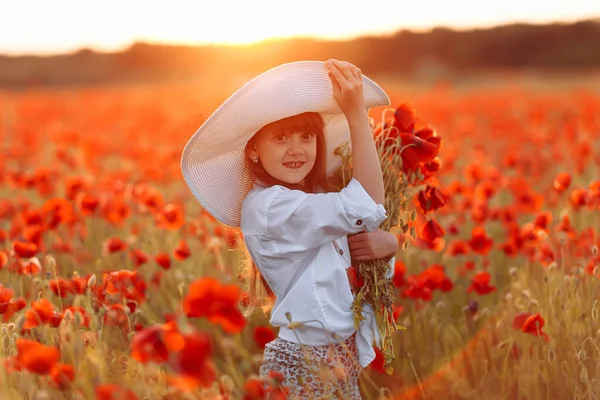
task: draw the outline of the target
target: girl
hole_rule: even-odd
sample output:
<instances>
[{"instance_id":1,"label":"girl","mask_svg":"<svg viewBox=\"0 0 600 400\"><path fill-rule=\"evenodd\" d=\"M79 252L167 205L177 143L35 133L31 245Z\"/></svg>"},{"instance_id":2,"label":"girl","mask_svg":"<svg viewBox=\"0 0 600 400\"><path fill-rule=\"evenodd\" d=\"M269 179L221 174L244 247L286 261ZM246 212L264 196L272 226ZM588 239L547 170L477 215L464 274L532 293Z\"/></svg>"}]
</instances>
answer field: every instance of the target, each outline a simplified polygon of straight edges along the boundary
<instances>
[{"instance_id":1,"label":"girl","mask_svg":"<svg viewBox=\"0 0 600 400\"><path fill-rule=\"evenodd\" d=\"M346 271L352 258L358 260L388 259L392 264L399 245L394 234L377 229L386 216L382 173L367 114L369 107L389 104L389 99L380 87L366 77L352 64L332 59L325 62L302 62L286 64L268 71L250 82L232 96L208 119L187 144L182 157L182 171L187 184L205 209L223 223L240 227L252 262L254 281L259 277L273 300L270 323L279 328L278 338L266 346L260 374L266 377L272 371L281 373L293 398L322 398L359 399L358 375L375 357L373 343L378 337L372 310L367 305L362 312L367 317L356 331L351 307L353 295ZM338 192L329 191L328 175L335 167L335 156L332 151L340 142L351 139L353 159L353 177L345 188ZM255 294L251 282L251 301Z\"/></svg>"}]
</instances>

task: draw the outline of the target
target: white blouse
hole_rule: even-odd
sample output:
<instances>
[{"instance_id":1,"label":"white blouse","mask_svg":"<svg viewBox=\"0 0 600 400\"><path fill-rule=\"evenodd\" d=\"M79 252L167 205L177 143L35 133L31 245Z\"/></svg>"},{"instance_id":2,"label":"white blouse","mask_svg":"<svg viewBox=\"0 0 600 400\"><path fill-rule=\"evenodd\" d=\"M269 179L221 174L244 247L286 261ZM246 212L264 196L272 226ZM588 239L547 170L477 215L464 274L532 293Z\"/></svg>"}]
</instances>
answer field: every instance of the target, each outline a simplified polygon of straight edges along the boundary
<instances>
[{"instance_id":1,"label":"white blouse","mask_svg":"<svg viewBox=\"0 0 600 400\"><path fill-rule=\"evenodd\" d=\"M347 339L356 331L351 306L353 298L346 270L350 265L350 253L346 235L363 231L374 232L387 217L383 205L375 203L357 179L353 179L340 192L311 194L277 185L265 188L256 182L242 204L241 229L248 252L276 296L276 300L271 313L270 324L280 328L279 337L290 342L319 346L340 342ZM361 367L366 367L375 357L373 342L379 343L380 339L371 307L366 304L362 311L365 317L358 329L356 339ZM292 321L301 323L299 327L288 328L287 312L291 315ZM390 276L396 258L392 258Z\"/></svg>"}]
</instances>

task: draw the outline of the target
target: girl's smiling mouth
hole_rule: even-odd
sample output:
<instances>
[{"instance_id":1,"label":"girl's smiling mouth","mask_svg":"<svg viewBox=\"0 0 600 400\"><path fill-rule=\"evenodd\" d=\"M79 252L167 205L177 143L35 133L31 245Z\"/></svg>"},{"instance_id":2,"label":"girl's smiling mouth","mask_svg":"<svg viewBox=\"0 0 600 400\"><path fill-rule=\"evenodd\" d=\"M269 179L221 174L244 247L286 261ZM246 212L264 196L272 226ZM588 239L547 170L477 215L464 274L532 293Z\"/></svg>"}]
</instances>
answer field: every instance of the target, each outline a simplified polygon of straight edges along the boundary
<instances>
[{"instance_id":1,"label":"girl's smiling mouth","mask_svg":"<svg viewBox=\"0 0 600 400\"><path fill-rule=\"evenodd\" d=\"M298 169L296 168L300 168L306 163L304 162L285 162L287 163L283 163L283 165L289 168Z\"/></svg>"}]
</instances>

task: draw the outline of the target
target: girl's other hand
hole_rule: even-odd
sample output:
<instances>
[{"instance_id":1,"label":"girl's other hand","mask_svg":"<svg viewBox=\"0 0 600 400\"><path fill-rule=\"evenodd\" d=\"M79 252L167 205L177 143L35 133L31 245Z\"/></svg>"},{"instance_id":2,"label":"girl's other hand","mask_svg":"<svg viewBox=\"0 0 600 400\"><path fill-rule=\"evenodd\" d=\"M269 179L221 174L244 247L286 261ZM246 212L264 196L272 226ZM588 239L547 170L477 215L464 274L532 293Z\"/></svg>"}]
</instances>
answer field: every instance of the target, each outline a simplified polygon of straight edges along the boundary
<instances>
[{"instance_id":1,"label":"girl's other hand","mask_svg":"<svg viewBox=\"0 0 600 400\"><path fill-rule=\"evenodd\" d=\"M395 234L379 229L372 232L362 232L348 236L348 241L351 258L360 261L368 261L382 259L389 261L397 252L399 248L399 241Z\"/></svg>"},{"instance_id":2,"label":"girl's other hand","mask_svg":"<svg viewBox=\"0 0 600 400\"><path fill-rule=\"evenodd\" d=\"M331 59L324 62L333 86L333 96L342 111L348 120L352 119L355 115L362 116L366 113L362 76L360 69L348 62Z\"/></svg>"}]
</instances>

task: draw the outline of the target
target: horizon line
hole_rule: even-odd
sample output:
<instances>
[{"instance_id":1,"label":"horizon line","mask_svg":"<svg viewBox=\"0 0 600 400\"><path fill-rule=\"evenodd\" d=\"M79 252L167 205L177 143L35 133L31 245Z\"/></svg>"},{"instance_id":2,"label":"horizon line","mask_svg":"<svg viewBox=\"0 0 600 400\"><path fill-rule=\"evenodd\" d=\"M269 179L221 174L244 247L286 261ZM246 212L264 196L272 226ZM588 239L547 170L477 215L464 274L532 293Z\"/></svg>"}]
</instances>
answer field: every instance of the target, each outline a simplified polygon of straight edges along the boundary
<instances>
[{"instance_id":1,"label":"horizon line","mask_svg":"<svg viewBox=\"0 0 600 400\"><path fill-rule=\"evenodd\" d=\"M567 20L556 20L544 22L518 20L493 24L477 24L458 26L460 25L443 24L435 25L425 28L410 27L394 29L386 32L374 33L365 32L355 35L340 37L330 37L315 35L296 35L267 38L247 43L204 42L200 41L189 42L185 41L164 41L153 39L136 38L114 46L103 46L82 44L76 47L61 50L12 52L5 52L0 49L0 57L10 58L33 57L42 58L46 57L65 56L73 55L83 51L90 51L100 54L111 54L125 52L135 45L142 44L153 46L192 47L212 47L245 48L280 42L286 42L298 40L309 40L325 42L349 42L369 38L379 38L383 39L390 38L403 32L427 34L437 30L447 30L457 32L488 30L517 25L541 26L566 25L589 22L600 24L600 15L584 18L578 18Z\"/></svg>"}]
</instances>

